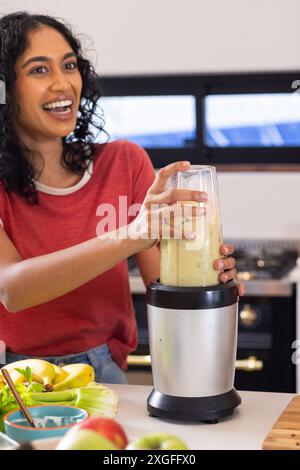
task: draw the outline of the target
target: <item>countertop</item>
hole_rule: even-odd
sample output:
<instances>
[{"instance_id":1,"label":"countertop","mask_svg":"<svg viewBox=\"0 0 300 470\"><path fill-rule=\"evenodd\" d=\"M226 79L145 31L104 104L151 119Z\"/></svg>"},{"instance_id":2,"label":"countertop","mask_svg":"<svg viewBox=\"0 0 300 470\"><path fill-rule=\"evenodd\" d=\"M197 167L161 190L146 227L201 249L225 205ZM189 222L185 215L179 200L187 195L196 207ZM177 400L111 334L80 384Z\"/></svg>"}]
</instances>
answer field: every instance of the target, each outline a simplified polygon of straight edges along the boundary
<instances>
[{"instance_id":1,"label":"countertop","mask_svg":"<svg viewBox=\"0 0 300 470\"><path fill-rule=\"evenodd\" d=\"M152 386L128 385L115 385L110 384L109 387L117 392L120 398L119 410L116 419L124 428L130 440L144 435L150 432L163 431L174 434L183 439L192 450L239 450L250 450L261 449L264 439L277 419L289 402L295 395L291 394L241 391L242 404L237 408L232 416L223 420L216 424L183 424L163 421L149 416L146 407L147 398L152 390ZM40 444L37 448L49 448L49 446Z\"/></svg>"}]
</instances>

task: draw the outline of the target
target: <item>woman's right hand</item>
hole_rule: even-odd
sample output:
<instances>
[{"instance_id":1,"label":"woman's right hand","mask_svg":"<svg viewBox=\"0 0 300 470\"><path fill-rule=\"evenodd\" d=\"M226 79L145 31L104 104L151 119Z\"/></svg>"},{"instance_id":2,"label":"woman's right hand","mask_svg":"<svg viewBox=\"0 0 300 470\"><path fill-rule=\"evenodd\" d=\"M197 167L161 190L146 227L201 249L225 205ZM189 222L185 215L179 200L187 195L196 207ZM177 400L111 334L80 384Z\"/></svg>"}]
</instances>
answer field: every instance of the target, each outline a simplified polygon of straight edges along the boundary
<instances>
[{"instance_id":1,"label":"woman's right hand","mask_svg":"<svg viewBox=\"0 0 300 470\"><path fill-rule=\"evenodd\" d=\"M183 224L175 224L173 223L176 216L182 216L182 210L181 201L207 202L207 194L201 191L177 189L165 190L166 184L170 176L179 171L187 171L190 167L190 163L185 161L179 161L171 164L165 167L160 169L154 182L148 191L138 216L134 220L128 227L128 236L135 240L139 240L142 250L149 248L157 243L160 239L167 238L184 238L188 240L194 239L195 233L183 230ZM191 208L193 216L204 215L205 208L196 205Z\"/></svg>"}]
</instances>

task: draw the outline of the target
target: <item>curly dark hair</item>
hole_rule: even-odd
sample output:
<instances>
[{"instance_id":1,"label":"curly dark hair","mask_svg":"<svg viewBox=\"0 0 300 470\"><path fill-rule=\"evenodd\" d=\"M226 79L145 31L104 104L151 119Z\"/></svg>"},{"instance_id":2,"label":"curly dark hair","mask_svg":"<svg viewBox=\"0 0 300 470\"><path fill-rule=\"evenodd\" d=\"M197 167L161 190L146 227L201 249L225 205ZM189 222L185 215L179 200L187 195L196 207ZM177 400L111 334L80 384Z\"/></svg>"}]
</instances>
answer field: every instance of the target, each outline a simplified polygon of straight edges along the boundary
<instances>
[{"instance_id":1,"label":"curly dark hair","mask_svg":"<svg viewBox=\"0 0 300 470\"><path fill-rule=\"evenodd\" d=\"M82 78L82 91L76 127L70 135L63 138L63 150L61 158L62 165L77 174L82 174L93 158L94 148L92 144L95 136L91 130L91 126L97 129L98 134L104 130L104 120L99 112L100 108L97 103L101 96L98 77L90 61L83 57L81 42L73 33L70 27L58 19L47 15L31 14L25 11L21 11L3 16L0 20L0 79L5 85L6 95L5 104L0 105L0 178L7 191L13 191L25 197L30 204L38 204L38 194L34 182L34 167L26 156L30 150L25 148L20 142L14 126L15 119L18 114L18 107L14 97L14 87L16 79L15 65L18 58L26 49L28 45L28 32L45 25L53 28L60 32L69 44L77 57L78 68Z\"/></svg>"}]
</instances>

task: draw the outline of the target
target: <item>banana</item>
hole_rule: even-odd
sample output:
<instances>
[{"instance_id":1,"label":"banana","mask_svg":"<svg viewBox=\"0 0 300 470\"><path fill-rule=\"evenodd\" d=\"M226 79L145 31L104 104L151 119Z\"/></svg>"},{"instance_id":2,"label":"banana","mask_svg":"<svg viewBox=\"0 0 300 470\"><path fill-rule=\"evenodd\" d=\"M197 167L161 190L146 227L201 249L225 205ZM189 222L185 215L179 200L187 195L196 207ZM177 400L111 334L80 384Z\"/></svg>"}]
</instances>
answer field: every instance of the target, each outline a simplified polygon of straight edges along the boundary
<instances>
[{"instance_id":1,"label":"banana","mask_svg":"<svg viewBox=\"0 0 300 470\"><path fill-rule=\"evenodd\" d=\"M4 387L5 383L4 379L0 374L0 390Z\"/></svg>"},{"instance_id":2,"label":"banana","mask_svg":"<svg viewBox=\"0 0 300 470\"><path fill-rule=\"evenodd\" d=\"M53 381L53 385L55 385L61 382L69 375L67 371L66 371L60 367L56 365L54 365L55 372L55 376Z\"/></svg>"},{"instance_id":3,"label":"banana","mask_svg":"<svg viewBox=\"0 0 300 470\"><path fill-rule=\"evenodd\" d=\"M63 381L53 386L53 391L66 390L72 388L82 387L86 386L89 382L93 382L95 378L95 374L94 369L91 365L77 363L79 364L71 364L61 367L68 375Z\"/></svg>"},{"instance_id":4,"label":"banana","mask_svg":"<svg viewBox=\"0 0 300 470\"><path fill-rule=\"evenodd\" d=\"M15 384L24 382L26 379L23 374L15 370L15 368L26 369L26 367L30 367L33 375L32 376L33 380L38 381L36 382L42 381L44 385L51 385L53 380L55 376L55 370L54 365L46 361L38 359L26 359L24 360L18 361L9 364L5 366L11 376L12 380Z\"/></svg>"}]
</instances>

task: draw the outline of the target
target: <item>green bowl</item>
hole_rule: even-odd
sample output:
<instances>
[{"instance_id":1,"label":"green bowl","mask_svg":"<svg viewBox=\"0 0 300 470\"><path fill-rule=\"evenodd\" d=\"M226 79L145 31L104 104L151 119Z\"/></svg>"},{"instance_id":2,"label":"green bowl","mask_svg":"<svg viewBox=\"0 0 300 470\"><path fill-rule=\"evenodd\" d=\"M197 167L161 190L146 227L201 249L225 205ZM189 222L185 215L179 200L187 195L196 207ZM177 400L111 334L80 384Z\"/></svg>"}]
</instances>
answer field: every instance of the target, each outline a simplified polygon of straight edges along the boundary
<instances>
[{"instance_id":1,"label":"green bowl","mask_svg":"<svg viewBox=\"0 0 300 470\"><path fill-rule=\"evenodd\" d=\"M63 436L66 432L76 424L85 420L88 418L88 413L84 410L74 406L60 405L42 405L27 407L37 427L32 429L21 410L15 410L8 413L4 416L5 431L8 436L18 442L32 441L32 440Z\"/></svg>"}]
</instances>

